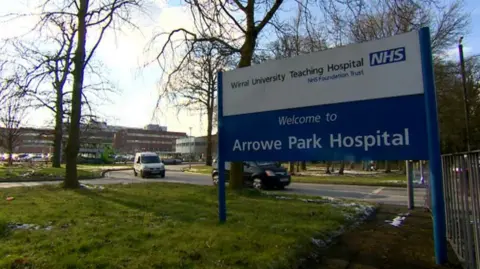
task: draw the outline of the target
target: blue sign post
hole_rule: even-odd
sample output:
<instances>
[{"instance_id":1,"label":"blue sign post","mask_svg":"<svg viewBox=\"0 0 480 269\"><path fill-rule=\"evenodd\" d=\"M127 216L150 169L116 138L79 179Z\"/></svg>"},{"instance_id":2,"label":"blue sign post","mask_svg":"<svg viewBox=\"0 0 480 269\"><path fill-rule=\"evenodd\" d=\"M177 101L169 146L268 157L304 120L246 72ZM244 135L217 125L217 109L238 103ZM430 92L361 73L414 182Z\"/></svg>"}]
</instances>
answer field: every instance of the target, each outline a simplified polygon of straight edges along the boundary
<instances>
[{"instance_id":1,"label":"blue sign post","mask_svg":"<svg viewBox=\"0 0 480 269\"><path fill-rule=\"evenodd\" d=\"M218 79L218 92L217 96L218 100L218 124L217 140L218 146L217 159L218 171L219 175L218 182L218 189L219 211L219 221L223 224L226 220L226 206L225 183L225 164L223 151L224 140L223 129L224 131L223 118L223 73L219 72L217 77Z\"/></svg>"},{"instance_id":2,"label":"blue sign post","mask_svg":"<svg viewBox=\"0 0 480 269\"><path fill-rule=\"evenodd\" d=\"M429 28L422 28L419 32L419 36L421 52L423 81L425 90L425 103L427 122L428 141L431 193L434 236L435 252L436 263L441 264L447 261L446 228L446 222L444 196L442 177L442 172L440 152L440 143L438 123L437 107L432 56L430 40L430 33Z\"/></svg>"},{"instance_id":3,"label":"blue sign post","mask_svg":"<svg viewBox=\"0 0 480 269\"><path fill-rule=\"evenodd\" d=\"M218 123L219 215L221 223L226 220L225 185L225 161L258 161L357 160L417 160L430 159L431 168L435 247L437 263L446 262L446 246L445 223L437 115L429 32L428 28L380 40L343 47L271 62L218 74Z\"/></svg>"}]
</instances>

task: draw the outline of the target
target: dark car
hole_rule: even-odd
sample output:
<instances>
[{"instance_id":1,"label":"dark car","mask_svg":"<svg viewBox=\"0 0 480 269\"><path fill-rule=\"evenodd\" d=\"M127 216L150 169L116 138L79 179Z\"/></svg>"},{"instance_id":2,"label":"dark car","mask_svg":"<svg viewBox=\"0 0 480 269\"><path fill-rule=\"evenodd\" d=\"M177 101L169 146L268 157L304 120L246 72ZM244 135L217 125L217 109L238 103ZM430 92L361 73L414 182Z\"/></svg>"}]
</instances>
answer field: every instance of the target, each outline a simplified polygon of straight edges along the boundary
<instances>
[{"instance_id":1,"label":"dark car","mask_svg":"<svg viewBox=\"0 0 480 269\"><path fill-rule=\"evenodd\" d=\"M275 188L279 189L283 189L290 184L291 180L291 176L287 169L283 167L278 163L274 162L244 162L244 174L243 176L245 185L251 187L259 189L271 189ZM212 172L212 176L213 184L217 186L218 180L218 165L215 161L214 168ZM225 178L228 182L229 175L230 165L227 161L225 164L226 177Z\"/></svg>"},{"instance_id":2,"label":"dark car","mask_svg":"<svg viewBox=\"0 0 480 269\"><path fill-rule=\"evenodd\" d=\"M162 159L162 162L166 165L175 165L179 164L178 165L182 164L182 160L177 158L166 158Z\"/></svg>"}]
</instances>

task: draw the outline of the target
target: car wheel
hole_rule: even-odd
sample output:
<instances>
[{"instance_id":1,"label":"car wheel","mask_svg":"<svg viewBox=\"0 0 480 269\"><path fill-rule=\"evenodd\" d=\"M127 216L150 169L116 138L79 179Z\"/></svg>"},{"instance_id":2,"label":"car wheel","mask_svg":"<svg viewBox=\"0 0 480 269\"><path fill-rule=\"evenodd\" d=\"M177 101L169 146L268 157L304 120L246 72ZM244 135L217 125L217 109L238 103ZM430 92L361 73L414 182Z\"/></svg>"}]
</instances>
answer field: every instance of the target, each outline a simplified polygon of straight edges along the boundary
<instances>
[{"instance_id":1,"label":"car wheel","mask_svg":"<svg viewBox=\"0 0 480 269\"><path fill-rule=\"evenodd\" d=\"M137 174L136 170L132 171L134 172L134 176L137 177L138 176L138 172Z\"/></svg>"},{"instance_id":2,"label":"car wheel","mask_svg":"<svg viewBox=\"0 0 480 269\"><path fill-rule=\"evenodd\" d=\"M253 188L260 190L265 189L265 187L262 180L259 178L254 178L253 181Z\"/></svg>"},{"instance_id":3,"label":"car wheel","mask_svg":"<svg viewBox=\"0 0 480 269\"><path fill-rule=\"evenodd\" d=\"M141 178L145 178L145 175L142 169L140 172L140 174Z\"/></svg>"},{"instance_id":4,"label":"car wheel","mask_svg":"<svg viewBox=\"0 0 480 269\"><path fill-rule=\"evenodd\" d=\"M276 187L280 190L284 190L285 188L285 186L283 185L279 185Z\"/></svg>"},{"instance_id":5,"label":"car wheel","mask_svg":"<svg viewBox=\"0 0 480 269\"><path fill-rule=\"evenodd\" d=\"M164 172L160 174L161 179L162 178L165 178L165 172Z\"/></svg>"},{"instance_id":6,"label":"car wheel","mask_svg":"<svg viewBox=\"0 0 480 269\"><path fill-rule=\"evenodd\" d=\"M212 179L213 185L217 186L218 184L219 177L218 174L214 174L212 177Z\"/></svg>"}]
</instances>

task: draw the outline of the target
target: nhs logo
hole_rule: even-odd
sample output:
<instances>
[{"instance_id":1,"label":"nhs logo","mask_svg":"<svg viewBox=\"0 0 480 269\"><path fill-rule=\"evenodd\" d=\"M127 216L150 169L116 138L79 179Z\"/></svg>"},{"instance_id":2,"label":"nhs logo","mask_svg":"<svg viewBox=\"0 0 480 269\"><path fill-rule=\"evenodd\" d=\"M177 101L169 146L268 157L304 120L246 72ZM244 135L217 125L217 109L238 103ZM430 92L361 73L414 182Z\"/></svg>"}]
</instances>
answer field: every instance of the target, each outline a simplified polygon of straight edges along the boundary
<instances>
[{"instance_id":1,"label":"nhs logo","mask_svg":"<svg viewBox=\"0 0 480 269\"><path fill-rule=\"evenodd\" d=\"M370 66L374 66L387 64L399 62L404 61L406 60L405 47L398 47L400 48L396 48L382 51L374 52L369 54Z\"/></svg>"}]
</instances>

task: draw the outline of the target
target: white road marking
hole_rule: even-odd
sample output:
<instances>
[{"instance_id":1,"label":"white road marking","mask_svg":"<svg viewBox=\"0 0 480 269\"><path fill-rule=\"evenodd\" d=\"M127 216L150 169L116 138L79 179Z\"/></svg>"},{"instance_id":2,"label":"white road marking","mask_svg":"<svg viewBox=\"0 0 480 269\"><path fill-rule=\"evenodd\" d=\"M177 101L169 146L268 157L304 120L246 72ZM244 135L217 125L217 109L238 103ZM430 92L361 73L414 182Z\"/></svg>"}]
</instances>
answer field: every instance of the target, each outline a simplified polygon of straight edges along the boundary
<instances>
[{"instance_id":1,"label":"white road marking","mask_svg":"<svg viewBox=\"0 0 480 269\"><path fill-rule=\"evenodd\" d=\"M375 194L375 195L381 192L385 187L381 187L377 189L374 190L374 192L373 190L371 194Z\"/></svg>"}]
</instances>

